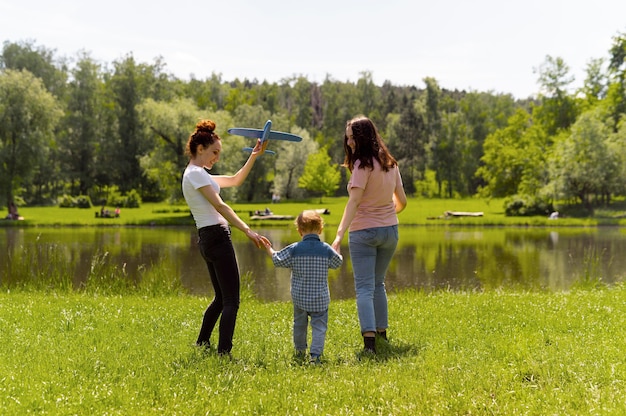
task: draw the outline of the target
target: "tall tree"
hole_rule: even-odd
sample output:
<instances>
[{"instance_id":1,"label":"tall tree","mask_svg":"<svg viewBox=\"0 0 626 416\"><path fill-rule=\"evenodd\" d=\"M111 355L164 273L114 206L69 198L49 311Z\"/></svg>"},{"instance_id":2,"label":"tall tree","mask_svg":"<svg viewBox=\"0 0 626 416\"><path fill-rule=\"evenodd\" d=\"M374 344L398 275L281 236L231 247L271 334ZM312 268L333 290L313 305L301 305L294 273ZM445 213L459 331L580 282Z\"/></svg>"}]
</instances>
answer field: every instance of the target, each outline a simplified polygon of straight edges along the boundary
<instances>
[{"instance_id":1,"label":"tall tree","mask_svg":"<svg viewBox=\"0 0 626 416\"><path fill-rule=\"evenodd\" d=\"M462 156L465 152L465 148L469 147L469 139L467 129L463 115L457 112L443 113L441 132L438 143L440 153L439 162L440 169L437 171L436 182L445 184L445 195L449 198L453 198L457 192L463 194L464 190L462 174Z\"/></svg>"},{"instance_id":2,"label":"tall tree","mask_svg":"<svg viewBox=\"0 0 626 416\"><path fill-rule=\"evenodd\" d=\"M405 191L409 195L415 194L415 181L422 178L425 172L426 156L425 145L427 137L426 126L423 113L417 111L416 106L417 103L407 103L403 108L402 113L398 115L389 115L387 118L387 139L390 152L392 153L398 162L402 177Z\"/></svg>"},{"instance_id":3,"label":"tall tree","mask_svg":"<svg viewBox=\"0 0 626 416\"><path fill-rule=\"evenodd\" d=\"M318 152L319 146L310 136L306 130L299 128L291 129L291 133L297 134L303 138L302 142L296 143L286 142L279 146L279 149L275 157L275 170L272 187L272 193L275 193L287 199L301 198L306 196L304 189L299 188L299 179L302 175L306 163L309 156ZM272 143L274 149L275 144Z\"/></svg>"},{"instance_id":4,"label":"tall tree","mask_svg":"<svg viewBox=\"0 0 626 416\"><path fill-rule=\"evenodd\" d=\"M592 210L592 196L601 196L606 189L605 184L612 182L615 176L620 174L619 161L619 155L610 153L608 143L609 131L596 110L592 110L582 114L573 127L570 134L562 141L556 144L554 156L552 176L557 179L558 187L564 198L576 197L587 209Z\"/></svg>"},{"instance_id":5,"label":"tall tree","mask_svg":"<svg viewBox=\"0 0 626 416\"><path fill-rule=\"evenodd\" d=\"M613 38L613 44L610 50L611 58L609 64L609 68L610 84L607 98L612 109L611 113L613 121L613 130L617 131L621 119L626 113L626 33L620 33Z\"/></svg>"},{"instance_id":6,"label":"tall tree","mask_svg":"<svg viewBox=\"0 0 626 416\"><path fill-rule=\"evenodd\" d=\"M482 165L477 171L477 175L484 181L485 185L480 191L485 197L502 197L516 194L523 179L525 162L529 151L525 149L524 136L531 124L531 117L525 110L520 109L510 118L507 128L497 130L486 138L484 145L484 154L481 159Z\"/></svg>"},{"instance_id":7,"label":"tall tree","mask_svg":"<svg viewBox=\"0 0 626 416\"><path fill-rule=\"evenodd\" d=\"M96 182L98 171L103 165L96 163L96 154L99 145L104 138L101 126L106 125L106 120L102 115L104 109L103 90L103 80L100 68L88 55L82 54L72 72L72 78L68 85L67 104L66 116L64 117L62 134L59 135L59 150L62 169L65 181L77 187L72 193L77 194L87 195Z\"/></svg>"},{"instance_id":8,"label":"tall tree","mask_svg":"<svg viewBox=\"0 0 626 416\"><path fill-rule=\"evenodd\" d=\"M463 115L468 135L466 145L463 150L462 159L459 168L462 172L461 176L465 190L464 195L473 195L477 193L479 188L485 184L475 174L480 165L480 161L483 155L483 145L487 136L498 129L506 127L508 119L515 113L515 102L512 96L508 94L493 94L485 92L469 92L461 98L458 104L459 110Z\"/></svg>"},{"instance_id":9,"label":"tall tree","mask_svg":"<svg viewBox=\"0 0 626 416\"><path fill-rule=\"evenodd\" d=\"M333 165L325 147L321 149L316 153L309 155L302 175L298 181L299 186L319 195L321 204L323 196L330 196L338 189L341 176L338 169L338 165Z\"/></svg>"},{"instance_id":10,"label":"tall tree","mask_svg":"<svg viewBox=\"0 0 626 416\"><path fill-rule=\"evenodd\" d=\"M438 193L440 197L442 193L443 168L444 170L445 147L441 143L442 113L440 107L441 98L442 98L441 90L436 79L428 77L424 79L426 86L426 93L424 94L422 103L424 111L426 123L427 145L428 167L435 171L439 189Z\"/></svg>"},{"instance_id":11,"label":"tall tree","mask_svg":"<svg viewBox=\"0 0 626 416\"><path fill-rule=\"evenodd\" d=\"M165 88L161 85L164 81L161 72L161 65L137 64L133 56L129 53L123 60L114 62L114 72L108 81L108 87L112 94L117 116L117 134L110 142L116 146L112 149L115 155L114 165L109 168L114 169L113 174L114 181L119 184L121 192L125 192L135 189L144 194L142 187L149 189L151 185L143 174L139 160L148 150L136 107L146 98L158 98L164 94Z\"/></svg>"},{"instance_id":12,"label":"tall tree","mask_svg":"<svg viewBox=\"0 0 626 416\"><path fill-rule=\"evenodd\" d=\"M138 105L138 111L141 124L146 129L145 136L153 139L151 149L140 161L142 167L146 173L157 186L160 191L155 197L165 195L172 201L178 201L183 197L180 185L183 173L188 161L185 150L189 135L198 119L202 118L202 113L191 99L177 99L172 102L156 101L150 98Z\"/></svg>"},{"instance_id":13,"label":"tall tree","mask_svg":"<svg viewBox=\"0 0 626 416\"><path fill-rule=\"evenodd\" d=\"M2 54L0 57L0 69L27 70L42 81L46 89L54 95L60 97L63 95L67 78L67 67L62 60L58 60L55 56L55 51L46 48L42 46L37 46L33 41L28 41L13 43L6 41L4 44Z\"/></svg>"},{"instance_id":14,"label":"tall tree","mask_svg":"<svg viewBox=\"0 0 626 416\"><path fill-rule=\"evenodd\" d=\"M548 55L542 65L534 69L538 76L538 82L540 86L540 105L535 107L533 111L533 121L542 125L549 136L554 136L561 130L566 130L575 122L578 112L575 99L569 94L568 89L575 79L572 75L569 74L570 68L561 57L553 57Z\"/></svg>"},{"instance_id":15,"label":"tall tree","mask_svg":"<svg viewBox=\"0 0 626 416\"><path fill-rule=\"evenodd\" d=\"M49 144L52 139L54 130L62 114L58 103L54 96L47 91L40 79L36 78L28 71L6 70L0 73L0 191L8 205L19 193L20 187L29 183L34 173L34 168L46 157Z\"/></svg>"}]
</instances>

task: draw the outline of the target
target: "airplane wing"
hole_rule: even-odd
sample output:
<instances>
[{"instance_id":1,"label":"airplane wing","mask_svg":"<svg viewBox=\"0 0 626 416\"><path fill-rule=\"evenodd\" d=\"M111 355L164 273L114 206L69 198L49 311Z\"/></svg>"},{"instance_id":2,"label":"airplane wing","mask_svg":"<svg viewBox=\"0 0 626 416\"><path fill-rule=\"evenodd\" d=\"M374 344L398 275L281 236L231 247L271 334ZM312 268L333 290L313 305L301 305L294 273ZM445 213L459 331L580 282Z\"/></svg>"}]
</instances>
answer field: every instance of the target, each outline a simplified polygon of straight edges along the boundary
<instances>
[{"instance_id":1,"label":"airplane wing","mask_svg":"<svg viewBox=\"0 0 626 416\"><path fill-rule=\"evenodd\" d=\"M260 138L263 136L264 130L260 129L244 128L230 128L232 129L228 129L228 133L232 135L236 135L245 137L254 138Z\"/></svg>"},{"instance_id":2,"label":"airplane wing","mask_svg":"<svg viewBox=\"0 0 626 416\"><path fill-rule=\"evenodd\" d=\"M295 142L299 142L302 141L302 137L298 136L294 134L284 132L276 131L271 130L269 133L269 139L274 140L283 140Z\"/></svg>"},{"instance_id":3,"label":"airplane wing","mask_svg":"<svg viewBox=\"0 0 626 416\"><path fill-rule=\"evenodd\" d=\"M243 128L232 128L228 129L228 133L232 135L236 135L251 138L262 138L264 131L263 129ZM274 140L283 140L295 142L299 142L302 141L302 137L290 133L278 131L271 130L269 133L269 139Z\"/></svg>"},{"instance_id":4,"label":"airplane wing","mask_svg":"<svg viewBox=\"0 0 626 416\"><path fill-rule=\"evenodd\" d=\"M267 140L283 140L295 142L299 142L302 141L302 137L289 133L271 130L272 122L268 119L263 129L245 128L232 128L227 130L229 134L252 138L261 139L261 143ZM246 151L251 152L254 148L247 147L243 149ZM265 153L271 154L275 154L275 152L269 150L265 150Z\"/></svg>"},{"instance_id":5,"label":"airplane wing","mask_svg":"<svg viewBox=\"0 0 626 416\"><path fill-rule=\"evenodd\" d=\"M265 125L264 129L244 128L234 128L228 129L228 133L233 135L237 135L250 138L261 138L263 141L268 139L273 140L283 140L295 142L299 142L302 141L302 137L289 133L272 130L271 129L272 122L268 120Z\"/></svg>"},{"instance_id":6,"label":"airplane wing","mask_svg":"<svg viewBox=\"0 0 626 416\"><path fill-rule=\"evenodd\" d=\"M253 150L253 148L251 147L245 147L244 146L243 151L248 152L252 152ZM271 150L267 149L266 149L264 153L269 154L275 154L275 152Z\"/></svg>"}]
</instances>

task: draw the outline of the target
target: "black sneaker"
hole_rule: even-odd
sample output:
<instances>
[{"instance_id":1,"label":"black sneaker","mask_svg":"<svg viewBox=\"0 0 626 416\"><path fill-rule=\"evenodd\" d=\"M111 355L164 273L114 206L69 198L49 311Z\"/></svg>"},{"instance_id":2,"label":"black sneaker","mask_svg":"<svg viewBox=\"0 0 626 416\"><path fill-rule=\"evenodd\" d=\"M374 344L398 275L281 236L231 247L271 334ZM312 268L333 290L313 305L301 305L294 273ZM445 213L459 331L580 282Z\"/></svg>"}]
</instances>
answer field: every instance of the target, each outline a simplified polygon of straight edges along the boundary
<instances>
[{"instance_id":1,"label":"black sneaker","mask_svg":"<svg viewBox=\"0 0 626 416\"><path fill-rule=\"evenodd\" d=\"M364 352L367 353L376 354L376 338L374 337L364 337Z\"/></svg>"}]
</instances>

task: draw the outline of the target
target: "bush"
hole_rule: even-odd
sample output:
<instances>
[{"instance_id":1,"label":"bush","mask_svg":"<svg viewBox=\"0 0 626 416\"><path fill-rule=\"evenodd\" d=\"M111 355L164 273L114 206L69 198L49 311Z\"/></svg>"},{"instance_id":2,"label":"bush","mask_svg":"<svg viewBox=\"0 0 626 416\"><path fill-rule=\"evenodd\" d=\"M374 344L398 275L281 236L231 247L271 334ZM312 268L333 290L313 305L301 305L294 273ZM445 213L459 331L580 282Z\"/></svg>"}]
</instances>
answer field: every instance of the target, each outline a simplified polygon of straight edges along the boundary
<instances>
[{"instance_id":1,"label":"bush","mask_svg":"<svg viewBox=\"0 0 626 416\"><path fill-rule=\"evenodd\" d=\"M505 215L508 216L539 216L537 215L546 216L555 210L551 202L547 199L534 196L515 195L513 197L506 199L504 203Z\"/></svg>"},{"instance_id":2,"label":"bush","mask_svg":"<svg viewBox=\"0 0 626 416\"><path fill-rule=\"evenodd\" d=\"M111 192L107 201L106 205L111 206L121 207L128 208L138 208L142 202L141 198L139 194L136 190L131 190L125 195L121 195L118 191Z\"/></svg>"},{"instance_id":3,"label":"bush","mask_svg":"<svg viewBox=\"0 0 626 416\"><path fill-rule=\"evenodd\" d=\"M83 195L79 195L76 199L76 206L79 208L91 208L92 206L91 201L89 196Z\"/></svg>"},{"instance_id":4,"label":"bush","mask_svg":"<svg viewBox=\"0 0 626 416\"><path fill-rule=\"evenodd\" d=\"M92 206L91 200L89 196L84 195L80 195L76 197L73 197L65 194L59 198L58 203L59 207L64 208L91 208Z\"/></svg>"}]
</instances>

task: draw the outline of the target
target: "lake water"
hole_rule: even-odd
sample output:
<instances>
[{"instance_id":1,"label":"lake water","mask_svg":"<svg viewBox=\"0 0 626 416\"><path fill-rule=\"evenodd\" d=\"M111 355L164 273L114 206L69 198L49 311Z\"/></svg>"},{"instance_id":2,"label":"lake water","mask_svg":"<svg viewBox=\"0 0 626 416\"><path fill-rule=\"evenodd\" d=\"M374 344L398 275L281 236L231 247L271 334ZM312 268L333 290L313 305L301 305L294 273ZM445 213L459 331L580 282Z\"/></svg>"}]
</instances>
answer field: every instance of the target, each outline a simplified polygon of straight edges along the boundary
<instances>
[{"instance_id":1,"label":"lake water","mask_svg":"<svg viewBox=\"0 0 626 416\"><path fill-rule=\"evenodd\" d=\"M444 290L489 290L498 289L559 291L568 289L577 281L587 278L598 278L609 284L623 281L626 274L626 229L615 227L585 228L469 228L413 227L401 226L399 246L387 277L387 287L390 292L411 288L425 291ZM107 253L106 261L128 273L129 278L136 279L141 269L164 266L181 279L183 285L191 294L210 295L212 291L206 267L198 251L196 230L190 227L82 228L14 228L0 228L0 280L8 279L11 262L30 262L26 266L39 270L46 269L34 259L23 257L22 252L54 248L63 252L71 266L74 284L78 285L86 278L94 256L100 253ZM264 250L258 249L237 230L233 230L233 239L242 274L250 272L253 276L252 288L258 298L266 301L289 300L289 270L275 268ZM330 286L332 299L346 299L354 296L351 262L346 237L342 249L344 263L340 270L330 270ZM279 249L300 238L292 227L258 229ZM334 228L330 227L321 239L331 241L334 237Z\"/></svg>"}]
</instances>

